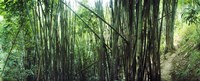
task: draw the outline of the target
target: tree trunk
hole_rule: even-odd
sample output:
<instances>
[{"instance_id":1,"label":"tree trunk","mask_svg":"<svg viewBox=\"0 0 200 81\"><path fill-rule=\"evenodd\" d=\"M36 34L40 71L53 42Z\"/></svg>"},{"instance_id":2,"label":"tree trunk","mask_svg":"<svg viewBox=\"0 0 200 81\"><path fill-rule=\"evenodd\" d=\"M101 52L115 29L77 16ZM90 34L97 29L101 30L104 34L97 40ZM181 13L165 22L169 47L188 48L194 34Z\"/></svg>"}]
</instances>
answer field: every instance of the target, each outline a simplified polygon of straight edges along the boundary
<instances>
[{"instance_id":1,"label":"tree trunk","mask_svg":"<svg viewBox=\"0 0 200 81\"><path fill-rule=\"evenodd\" d=\"M169 1L165 0L164 2L166 6L166 8L165 12L166 18L165 17L166 21L166 44L165 53L175 50L174 43L174 21L176 12L177 4L177 0L167 0Z\"/></svg>"}]
</instances>

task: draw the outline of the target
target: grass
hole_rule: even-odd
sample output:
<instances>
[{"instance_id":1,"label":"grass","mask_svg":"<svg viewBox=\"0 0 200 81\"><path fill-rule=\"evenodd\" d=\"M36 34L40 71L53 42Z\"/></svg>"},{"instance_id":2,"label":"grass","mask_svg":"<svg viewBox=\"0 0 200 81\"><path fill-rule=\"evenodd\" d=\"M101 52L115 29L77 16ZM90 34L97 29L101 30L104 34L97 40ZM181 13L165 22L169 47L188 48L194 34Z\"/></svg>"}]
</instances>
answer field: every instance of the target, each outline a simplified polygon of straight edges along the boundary
<instances>
[{"instance_id":1,"label":"grass","mask_svg":"<svg viewBox=\"0 0 200 81\"><path fill-rule=\"evenodd\" d=\"M177 56L175 58L173 62L173 68L172 75L173 81L195 81L199 79L200 79L200 48L200 37L198 31L198 26L194 24L190 24L192 25L185 25L185 26L180 28L180 26L175 32L175 36L176 34L178 35L182 38L179 44L178 50L176 51L179 51Z\"/></svg>"}]
</instances>

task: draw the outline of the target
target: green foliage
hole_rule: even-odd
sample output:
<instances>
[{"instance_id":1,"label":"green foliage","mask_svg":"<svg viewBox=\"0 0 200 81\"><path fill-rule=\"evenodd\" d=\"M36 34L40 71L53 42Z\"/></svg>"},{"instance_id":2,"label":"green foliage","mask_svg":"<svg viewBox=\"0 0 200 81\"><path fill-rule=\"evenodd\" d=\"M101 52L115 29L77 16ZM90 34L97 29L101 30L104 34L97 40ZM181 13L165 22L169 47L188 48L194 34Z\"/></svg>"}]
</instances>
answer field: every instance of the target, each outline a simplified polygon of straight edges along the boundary
<instances>
[{"instance_id":1,"label":"green foliage","mask_svg":"<svg viewBox=\"0 0 200 81\"><path fill-rule=\"evenodd\" d=\"M198 78L199 75L200 77L200 68L199 70L200 64L200 51L198 50L194 50L190 52L188 52L188 55L190 56L186 57L178 57L181 58L185 58L180 61L176 63L175 64L176 69L175 67L175 73L177 74L174 74L178 77L176 78L180 80L185 79L193 79Z\"/></svg>"},{"instance_id":2,"label":"green foliage","mask_svg":"<svg viewBox=\"0 0 200 81\"><path fill-rule=\"evenodd\" d=\"M199 11L200 13L200 9L198 8L195 9L195 7L188 7L188 9L187 7L182 15L183 19L187 22L185 23L188 23L189 25L193 23L198 23L200 21L199 17L200 19Z\"/></svg>"},{"instance_id":3,"label":"green foliage","mask_svg":"<svg viewBox=\"0 0 200 81\"><path fill-rule=\"evenodd\" d=\"M0 41L1 39L0 44L2 45L2 49L5 51L8 51L10 48L12 44L12 40L14 39L16 32L17 34L17 28L18 30L17 25L16 19L12 19L9 21L5 21L4 19L1 23L0 28L1 32L0 30L0 39L1 37Z\"/></svg>"},{"instance_id":4,"label":"green foliage","mask_svg":"<svg viewBox=\"0 0 200 81\"><path fill-rule=\"evenodd\" d=\"M13 51L9 59L8 58L8 62L4 70L2 77L4 81L21 81L25 78L30 75L33 75L33 71L30 69L31 70L26 70L23 68L23 64L21 58L22 60L22 51L13 50ZM7 53L4 53L4 56L0 58L4 58L3 61L5 61L5 57L7 56ZM2 68L0 71L2 72ZM2 51L1 54L3 54Z\"/></svg>"},{"instance_id":5,"label":"green foliage","mask_svg":"<svg viewBox=\"0 0 200 81\"><path fill-rule=\"evenodd\" d=\"M185 21L187 23L190 25L190 24L195 23L196 24L200 22L200 13L199 15L200 9L200 1L198 0L191 0L193 1L189 0L186 0L185 3L186 7L183 11L182 17Z\"/></svg>"},{"instance_id":6,"label":"green foliage","mask_svg":"<svg viewBox=\"0 0 200 81\"><path fill-rule=\"evenodd\" d=\"M199 70L200 64L200 51L198 47L198 46L200 43L199 23L200 21L200 4L199 6L200 1L198 0L183 0L185 1L181 1L185 4L181 6L185 9L182 11L182 15L181 15L184 22L186 22L186 24L184 23L178 25L176 33L180 36L181 40L179 45L179 49L181 50L180 54L176 60L175 58L174 65L174 72L176 80L182 81L183 80L193 81L200 76L200 68ZM182 26L184 27L179 27Z\"/></svg>"},{"instance_id":7,"label":"green foliage","mask_svg":"<svg viewBox=\"0 0 200 81\"><path fill-rule=\"evenodd\" d=\"M200 64L200 51L198 47L199 43L200 45L200 40L198 24L193 23L189 23L191 24L189 25L183 23L184 27L181 27L177 32L181 39L179 46L179 48L181 52L177 59L175 59L174 64L174 71L176 79L177 80L189 80L193 81L200 76L200 68L199 70Z\"/></svg>"},{"instance_id":8,"label":"green foliage","mask_svg":"<svg viewBox=\"0 0 200 81\"><path fill-rule=\"evenodd\" d=\"M23 61L22 58L24 54L24 45L31 47L33 45L30 45L31 42L24 43L23 39L30 40L31 40L30 36L31 34L26 35L32 30L29 30L28 23L29 22L23 22L28 18L24 16L22 17L21 15L26 13L21 12L23 8L20 0L3 0L5 1L0 1L0 16L1 14L4 18L5 19L0 22L0 43L2 51L0 51L1 54L3 54L1 58L4 58L2 59L1 60L1 67L0 71L2 72L3 68L3 65L5 65L5 67L3 73L2 77L4 81L21 81L27 77L28 76L33 74L33 70L29 69L30 70L24 69ZM24 27L27 26L27 30L20 30L21 25L22 26L22 22ZM11 52L8 58L6 66L5 63L5 62L10 51L12 51ZM14 47L11 49L12 45ZM27 1L29 0L25 0ZM19 31L19 35L18 33ZM4 64L2 64L3 62ZM30 31L27 31L28 30Z\"/></svg>"},{"instance_id":9,"label":"green foliage","mask_svg":"<svg viewBox=\"0 0 200 81\"><path fill-rule=\"evenodd\" d=\"M199 27L197 25L193 24L190 25L184 24L183 23L184 27L182 27L176 31L178 34L178 35L181 39L180 46L184 46L185 44L185 46L190 45L196 45L200 43L199 41L200 41Z\"/></svg>"}]
</instances>

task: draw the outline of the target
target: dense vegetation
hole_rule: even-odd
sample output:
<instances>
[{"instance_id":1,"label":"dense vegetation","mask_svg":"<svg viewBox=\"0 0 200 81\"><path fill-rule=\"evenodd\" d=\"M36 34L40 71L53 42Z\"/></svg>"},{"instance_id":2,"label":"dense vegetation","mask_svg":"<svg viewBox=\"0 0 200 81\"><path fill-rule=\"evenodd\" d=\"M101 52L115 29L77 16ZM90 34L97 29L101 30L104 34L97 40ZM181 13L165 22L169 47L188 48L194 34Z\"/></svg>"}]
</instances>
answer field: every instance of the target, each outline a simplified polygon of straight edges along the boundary
<instances>
[{"instance_id":1,"label":"dense vegetation","mask_svg":"<svg viewBox=\"0 0 200 81\"><path fill-rule=\"evenodd\" d=\"M200 80L200 61L200 31L199 24L200 0L0 0L0 70L0 76L3 81L162 81L166 80L175 81L191 81ZM166 56L170 56L175 55L172 59L172 69L170 73L171 77L167 79L161 77L161 73L163 73L161 65L163 61L167 60Z\"/></svg>"}]
</instances>

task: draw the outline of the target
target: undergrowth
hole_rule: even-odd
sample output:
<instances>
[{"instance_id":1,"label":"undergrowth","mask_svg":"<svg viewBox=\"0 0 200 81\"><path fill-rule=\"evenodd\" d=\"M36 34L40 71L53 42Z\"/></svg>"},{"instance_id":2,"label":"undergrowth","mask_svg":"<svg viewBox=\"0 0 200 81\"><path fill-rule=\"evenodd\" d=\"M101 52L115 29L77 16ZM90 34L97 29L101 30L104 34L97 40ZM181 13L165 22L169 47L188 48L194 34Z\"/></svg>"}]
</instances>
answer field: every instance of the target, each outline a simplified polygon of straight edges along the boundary
<instances>
[{"instance_id":1,"label":"undergrowth","mask_svg":"<svg viewBox=\"0 0 200 81\"><path fill-rule=\"evenodd\" d=\"M173 62L173 63L172 80L175 81L199 81L200 79L200 47L200 36L198 30L198 26L193 24L194 25L186 26L185 27L180 29L179 32L178 32L182 39L180 42L178 50L179 51L177 56L175 58Z\"/></svg>"}]
</instances>

